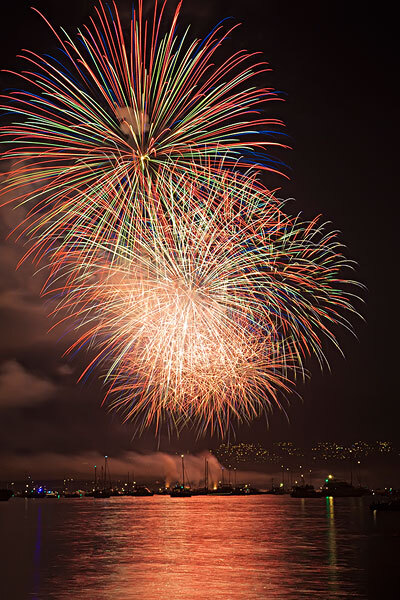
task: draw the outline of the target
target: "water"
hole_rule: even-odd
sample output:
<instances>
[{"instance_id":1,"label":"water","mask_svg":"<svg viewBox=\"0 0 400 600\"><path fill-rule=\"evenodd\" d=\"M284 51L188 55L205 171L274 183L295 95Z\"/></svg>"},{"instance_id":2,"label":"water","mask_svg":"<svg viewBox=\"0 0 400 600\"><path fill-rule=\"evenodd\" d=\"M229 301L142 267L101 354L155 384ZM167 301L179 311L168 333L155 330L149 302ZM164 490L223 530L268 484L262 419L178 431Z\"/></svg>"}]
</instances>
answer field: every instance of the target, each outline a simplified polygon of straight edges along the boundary
<instances>
[{"instance_id":1,"label":"water","mask_svg":"<svg viewBox=\"0 0 400 600\"><path fill-rule=\"evenodd\" d=\"M27 500L15 498L0 504L0 528L2 539L0 554L0 597L8 600L47 599L116 600L260 600L364 598L392 600L400 598L400 513L372 514L368 508L369 499L297 499L269 496L235 497L199 497L171 499L162 495L148 498L72 499Z\"/></svg>"}]
</instances>

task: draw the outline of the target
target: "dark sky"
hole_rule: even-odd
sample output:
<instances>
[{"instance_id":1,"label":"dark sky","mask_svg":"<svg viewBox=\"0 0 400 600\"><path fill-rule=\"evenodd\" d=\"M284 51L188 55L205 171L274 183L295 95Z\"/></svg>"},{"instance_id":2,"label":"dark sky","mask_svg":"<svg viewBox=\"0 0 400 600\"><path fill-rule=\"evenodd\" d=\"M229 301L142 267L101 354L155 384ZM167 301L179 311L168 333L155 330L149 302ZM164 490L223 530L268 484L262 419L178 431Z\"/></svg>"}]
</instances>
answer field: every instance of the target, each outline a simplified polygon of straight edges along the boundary
<instances>
[{"instance_id":1,"label":"dark sky","mask_svg":"<svg viewBox=\"0 0 400 600\"><path fill-rule=\"evenodd\" d=\"M368 10L365 3L307 1L301 2L185 0L181 19L184 25L192 23L195 34L204 35L221 17L232 16L243 24L228 43L227 52L242 47L262 51L273 70L262 83L283 91L287 102L274 105L274 115L284 119L293 149L283 156L290 169L291 181L266 179L271 186L281 186L281 197L293 197L290 207L294 213L302 211L308 218L321 213L341 231L348 255L359 263L355 276L367 286L366 305L359 307L366 321L354 321L358 340L340 331L345 358L327 349L333 372L320 374L314 366L312 380L298 387L302 401L292 395L288 423L282 414L272 414L268 431L264 421L239 429L237 438L267 443L271 440L378 439L398 440L399 407L396 377L397 269L394 258L398 227L394 215L397 192L398 97L397 92L398 65L395 20L388 3L378 3ZM96 451L115 455L127 449L154 450L158 445L152 433L131 441L131 429L101 407L101 387L95 380L85 386L74 384L80 368L79 360L68 365L61 356L66 343L46 333L49 325L29 264L16 273L14 268L22 249L4 237L16 216L2 211L0 223L0 401L1 411L0 450L8 456L15 454L28 455L43 451L65 453ZM33 4L56 25L81 25L91 12L92 1L16 0L8 3L8 19L2 6L1 67L16 68L15 54L23 47L42 52L49 51L56 45L47 27L28 6ZM195 451L219 442L207 440L193 441L193 434L185 433L180 441L161 439L161 450L184 448ZM10 77L2 75L1 88L9 86ZM122 1L118 3L125 12L130 4Z\"/></svg>"}]
</instances>

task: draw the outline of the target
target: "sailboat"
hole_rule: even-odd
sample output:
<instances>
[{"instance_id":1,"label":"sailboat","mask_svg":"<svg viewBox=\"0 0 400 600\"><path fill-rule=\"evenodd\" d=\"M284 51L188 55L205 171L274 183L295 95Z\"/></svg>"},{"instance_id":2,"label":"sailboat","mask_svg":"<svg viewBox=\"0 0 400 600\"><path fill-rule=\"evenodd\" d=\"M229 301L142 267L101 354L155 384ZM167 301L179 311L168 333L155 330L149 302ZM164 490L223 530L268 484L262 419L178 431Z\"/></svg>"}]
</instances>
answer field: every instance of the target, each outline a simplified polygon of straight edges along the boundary
<instances>
[{"instance_id":1,"label":"sailboat","mask_svg":"<svg viewBox=\"0 0 400 600\"><path fill-rule=\"evenodd\" d=\"M184 459L184 455L181 455L182 465L182 484L177 484L171 491L169 495L174 498L179 497L191 497L192 495L191 490L190 488L185 486L185 474Z\"/></svg>"},{"instance_id":2,"label":"sailboat","mask_svg":"<svg viewBox=\"0 0 400 600\"><path fill-rule=\"evenodd\" d=\"M107 462L108 456L105 456L105 461L103 475L101 479L104 487L97 488L97 477L96 466L94 467L95 471L95 488L93 492L93 498L109 498L111 494L110 493L111 484L108 489L106 486L107 484L107 469L108 467Z\"/></svg>"},{"instance_id":3,"label":"sailboat","mask_svg":"<svg viewBox=\"0 0 400 600\"><path fill-rule=\"evenodd\" d=\"M210 494L208 485L209 479L209 467L207 458L204 458L204 487L201 487L194 490L192 490L192 495L206 495Z\"/></svg>"}]
</instances>

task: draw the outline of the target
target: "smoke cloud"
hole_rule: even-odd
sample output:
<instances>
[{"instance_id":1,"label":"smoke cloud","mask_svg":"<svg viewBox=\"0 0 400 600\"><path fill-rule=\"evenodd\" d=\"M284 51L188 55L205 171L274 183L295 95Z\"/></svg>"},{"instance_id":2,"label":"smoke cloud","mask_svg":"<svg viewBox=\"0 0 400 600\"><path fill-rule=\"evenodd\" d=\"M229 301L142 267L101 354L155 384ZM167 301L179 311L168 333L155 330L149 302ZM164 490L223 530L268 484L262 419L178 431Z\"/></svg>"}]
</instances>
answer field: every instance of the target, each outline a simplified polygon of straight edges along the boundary
<instances>
[{"instance_id":1,"label":"smoke cloud","mask_svg":"<svg viewBox=\"0 0 400 600\"><path fill-rule=\"evenodd\" d=\"M15 454L1 457L0 462L0 470L4 473L4 477L15 480L20 480L30 475L35 481L41 478L52 479L62 479L66 477L91 480L94 475L94 466L101 467L104 463L104 456L94 452L70 455L51 453L39 453L31 456ZM173 485L182 479L181 462L181 455L158 452L143 454L135 452L127 452L117 457L108 457L108 466L110 470L112 481L127 479L129 472L130 480L148 483L157 481L161 484ZM193 487L204 485L204 475L205 459L208 459L209 487L216 486L222 477L222 466L215 456L208 452L204 452L197 454L184 454L185 478ZM237 471L235 475L237 484L246 482L261 485L266 485L269 476L264 473ZM225 469L224 473L225 483L228 483L228 473ZM234 480L234 474L231 470L231 484Z\"/></svg>"},{"instance_id":2,"label":"smoke cloud","mask_svg":"<svg viewBox=\"0 0 400 600\"><path fill-rule=\"evenodd\" d=\"M45 401L55 393L58 388L50 381L32 373L27 370L15 360L9 360L0 365L0 407L6 407L27 406Z\"/></svg>"}]
</instances>

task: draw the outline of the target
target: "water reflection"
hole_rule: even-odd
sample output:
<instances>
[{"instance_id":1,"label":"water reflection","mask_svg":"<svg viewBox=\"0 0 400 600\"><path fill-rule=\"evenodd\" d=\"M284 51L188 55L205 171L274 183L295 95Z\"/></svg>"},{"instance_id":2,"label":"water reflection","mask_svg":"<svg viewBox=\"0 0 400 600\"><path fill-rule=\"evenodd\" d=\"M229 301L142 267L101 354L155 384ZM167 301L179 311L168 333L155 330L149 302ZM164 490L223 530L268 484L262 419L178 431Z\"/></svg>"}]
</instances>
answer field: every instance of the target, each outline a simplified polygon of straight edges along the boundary
<instances>
[{"instance_id":1,"label":"water reflection","mask_svg":"<svg viewBox=\"0 0 400 600\"><path fill-rule=\"evenodd\" d=\"M21 552L19 570L32 584L26 595L5 595L11 598L56 598L61 600L77 597L83 600L160 600L204 600L211 597L217 600L301 599L372 598L366 595L367 564L371 570L371 561L367 554L370 531L374 532L373 517L365 503L348 499L293 499L286 497L250 497L246 498L200 497L177 499L156 496L152 498L112 498L108 500L33 500L23 520L24 501L13 499L1 513L8 515L3 523L6 533L22 536L30 526L35 534L25 540L30 552ZM12 558L4 550L3 544L0 558L3 564L11 564ZM15 583L6 572L4 583L6 591ZM386 545L381 537L382 553ZM400 536L397 541L400 552Z\"/></svg>"},{"instance_id":2,"label":"water reflection","mask_svg":"<svg viewBox=\"0 0 400 600\"><path fill-rule=\"evenodd\" d=\"M42 505L39 505L37 512L37 530L35 543L33 563L34 563L34 594L33 596L35 600L39 600L40 578L40 562L41 556L42 534ZM24 501L28 504L28 499Z\"/></svg>"},{"instance_id":3,"label":"water reflection","mask_svg":"<svg viewBox=\"0 0 400 600\"><path fill-rule=\"evenodd\" d=\"M328 547L328 561L330 569L329 586L331 594L337 594L338 585L337 574L337 556L336 533L335 525L334 502L334 497L327 497L326 500L327 525Z\"/></svg>"}]
</instances>

